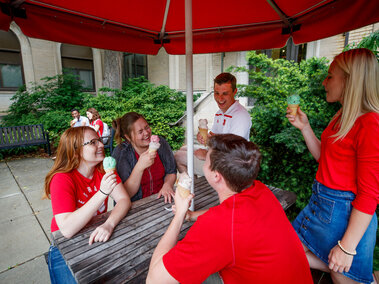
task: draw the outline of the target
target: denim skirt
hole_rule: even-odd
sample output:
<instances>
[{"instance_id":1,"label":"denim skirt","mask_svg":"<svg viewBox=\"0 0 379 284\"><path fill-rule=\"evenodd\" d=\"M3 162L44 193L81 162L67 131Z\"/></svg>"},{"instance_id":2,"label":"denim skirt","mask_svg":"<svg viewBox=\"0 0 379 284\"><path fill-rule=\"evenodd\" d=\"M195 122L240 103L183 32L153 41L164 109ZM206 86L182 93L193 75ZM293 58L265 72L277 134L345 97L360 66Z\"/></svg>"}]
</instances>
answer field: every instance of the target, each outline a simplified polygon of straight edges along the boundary
<instances>
[{"instance_id":1,"label":"denim skirt","mask_svg":"<svg viewBox=\"0 0 379 284\"><path fill-rule=\"evenodd\" d=\"M352 208L351 202L355 199L355 194L349 191L343 191L331 189L323 185L315 180L312 189L312 195L308 204L301 212L293 222L293 226L303 244L312 252L326 264L328 265L328 256L332 248L337 245L338 240L341 240L347 228ZM344 275L358 282L365 283L370 283L374 280L372 276L373 270L373 254L376 241L377 219L376 213L374 214L371 222L356 249L357 254L353 259L352 265L348 273L343 272Z\"/></svg>"}]
</instances>

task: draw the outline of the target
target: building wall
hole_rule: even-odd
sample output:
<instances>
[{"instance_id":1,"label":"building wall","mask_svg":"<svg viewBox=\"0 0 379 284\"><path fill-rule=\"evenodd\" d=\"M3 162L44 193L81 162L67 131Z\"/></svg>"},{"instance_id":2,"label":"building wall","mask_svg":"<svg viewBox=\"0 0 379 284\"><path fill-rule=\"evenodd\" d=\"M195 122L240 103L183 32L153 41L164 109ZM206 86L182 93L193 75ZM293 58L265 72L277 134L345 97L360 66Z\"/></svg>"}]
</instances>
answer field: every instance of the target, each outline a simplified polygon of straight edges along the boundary
<instances>
[{"instance_id":1,"label":"building wall","mask_svg":"<svg viewBox=\"0 0 379 284\"><path fill-rule=\"evenodd\" d=\"M60 51L61 44L54 42L26 37L15 23L11 23L11 29L16 35L20 42L25 82L27 87L31 87L31 82L41 82L41 78L48 76L54 76L62 72L61 56ZM193 89L195 93L200 92L208 95L213 89L213 79L220 73L232 65L241 66L247 66L246 58L246 52L230 52L226 53L202 54L193 56ZM180 91L186 91L185 60L185 55L168 55L162 48L156 56L148 56L148 73L149 81L157 85L163 84ZM342 34L336 36L309 43L307 50L307 58L314 56L320 57L324 56L331 60L337 54L341 52L344 46L345 36ZM104 50L96 49L92 49L93 53L94 74L95 78L96 92L103 86L104 76ZM379 29L379 23L364 27L349 33L349 43L355 42L359 42L363 37L368 35L372 32ZM10 98L14 95L15 91L0 91L0 113L5 113L11 103ZM248 84L248 73L236 73L237 83L242 84ZM244 98L240 98L241 104L246 106L248 101ZM213 115L213 110L207 111Z\"/></svg>"},{"instance_id":2,"label":"building wall","mask_svg":"<svg viewBox=\"0 0 379 284\"><path fill-rule=\"evenodd\" d=\"M312 56L319 57L325 57L331 62L335 56L342 52L345 46L345 42L346 34L340 34L335 36L327 38L312 42L307 44L307 58L314 57ZM379 23L373 25L369 25L349 32L348 39L348 44L359 43L362 39L370 34L375 31L379 29Z\"/></svg>"}]
</instances>

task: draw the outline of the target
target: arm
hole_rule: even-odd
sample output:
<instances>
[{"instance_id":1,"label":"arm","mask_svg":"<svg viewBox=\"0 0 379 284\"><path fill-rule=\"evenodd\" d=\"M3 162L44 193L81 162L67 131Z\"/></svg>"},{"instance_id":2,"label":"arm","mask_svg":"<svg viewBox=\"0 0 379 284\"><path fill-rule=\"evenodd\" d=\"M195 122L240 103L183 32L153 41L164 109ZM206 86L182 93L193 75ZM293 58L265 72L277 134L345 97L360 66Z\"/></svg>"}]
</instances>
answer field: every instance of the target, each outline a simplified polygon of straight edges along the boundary
<instances>
[{"instance_id":1,"label":"arm","mask_svg":"<svg viewBox=\"0 0 379 284\"><path fill-rule=\"evenodd\" d=\"M131 206L131 202L129 197L122 183L119 183L111 193L111 197L116 201L116 205L112 211L106 222L95 229L90 236L89 241L90 246L94 242L106 242L110 237L114 229L121 220L125 217Z\"/></svg>"},{"instance_id":2,"label":"arm","mask_svg":"<svg viewBox=\"0 0 379 284\"><path fill-rule=\"evenodd\" d=\"M349 252L355 252L357 246L364 234L372 219L372 215L366 214L354 208L353 207L346 232L342 238L340 243L343 248ZM337 244L330 252L329 257L329 268L335 272L339 271L341 273L344 271L348 272L351 266L353 260L353 256L348 255L340 249Z\"/></svg>"},{"instance_id":3,"label":"arm","mask_svg":"<svg viewBox=\"0 0 379 284\"><path fill-rule=\"evenodd\" d=\"M174 196L174 194L173 187L176 180L176 174L167 174L164 179L164 183L161 189L158 194L157 198L159 198L164 195L164 200L166 204L168 202L171 203L171 198L175 197Z\"/></svg>"},{"instance_id":4,"label":"arm","mask_svg":"<svg viewBox=\"0 0 379 284\"><path fill-rule=\"evenodd\" d=\"M150 154L148 150L143 153L140 156L129 177L125 180L124 185L126 189L129 196L133 197L138 191L139 190L142 177L144 170L152 165L157 154L157 152L153 152L151 153Z\"/></svg>"},{"instance_id":5,"label":"arm","mask_svg":"<svg viewBox=\"0 0 379 284\"><path fill-rule=\"evenodd\" d=\"M300 107L299 106L298 111L296 116L290 115L290 110L291 109L287 108L287 114L286 116L291 124L300 130L305 140L307 146L313 157L318 161L320 157L321 149L321 142L315 135L310 125L307 117L305 113L301 111Z\"/></svg>"},{"instance_id":6,"label":"arm","mask_svg":"<svg viewBox=\"0 0 379 284\"><path fill-rule=\"evenodd\" d=\"M92 127L94 128L96 132L98 132L100 128L100 125L96 124Z\"/></svg>"},{"instance_id":7,"label":"arm","mask_svg":"<svg viewBox=\"0 0 379 284\"><path fill-rule=\"evenodd\" d=\"M74 119L70 121L70 126L73 127L76 122L76 119Z\"/></svg>"},{"instance_id":8,"label":"arm","mask_svg":"<svg viewBox=\"0 0 379 284\"><path fill-rule=\"evenodd\" d=\"M197 221L197 218L202 215L208 211L208 209L203 209L205 210L192 211L188 210L186 215L185 220L188 221L194 222Z\"/></svg>"},{"instance_id":9,"label":"arm","mask_svg":"<svg viewBox=\"0 0 379 284\"><path fill-rule=\"evenodd\" d=\"M70 238L83 228L91 219L98 209L108 196L102 193L103 192L98 191L88 202L78 209L73 212L63 213L55 215L56 222L61 232L66 238ZM117 184L116 180L116 176L112 173L106 173L103 178L100 185L100 189L105 193L111 193Z\"/></svg>"},{"instance_id":10,"label":"arm","mask_svg":"<svg viewBox=\"0 0 379 284\"><path fill-rule=\"evenodd\" d=\"M197 158L201 160L205 160L206 159L207 151L206 149L198 149L194 151L194 154Z\"/></svg>"},{"instance_id":11,"label":"arm","mask_svg":"<svg viewBox=\"0 0 379 284\"><path fill-rule=\"evenodd\" d=\"M178 191L176 191L175 196L175 202L177 209L174 217L167 230L158 244L153 254L151 261L147 278L147 283L178 283L168 272L163 263L163 256L172 248L177 244L178 238L183 222L193 196L191 193L185 200L181 197Z\"/></svg>"}]
</instances>

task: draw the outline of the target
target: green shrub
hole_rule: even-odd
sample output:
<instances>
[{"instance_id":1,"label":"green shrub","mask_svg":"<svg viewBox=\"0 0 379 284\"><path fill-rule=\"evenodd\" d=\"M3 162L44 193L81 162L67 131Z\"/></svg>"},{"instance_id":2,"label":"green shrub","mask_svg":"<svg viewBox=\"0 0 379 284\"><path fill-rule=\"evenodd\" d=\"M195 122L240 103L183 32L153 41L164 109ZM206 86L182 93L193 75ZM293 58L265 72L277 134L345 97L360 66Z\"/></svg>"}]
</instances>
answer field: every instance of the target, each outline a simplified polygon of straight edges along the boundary
<instances>
[{"instance_id":1,"label":"green shrub","mask_svg":"<svg viewBox=\"0 0 379 284\"><path fill-rule=\"evenodd\" d=\"M123 115L127 112L135 111L144 115L151 126L153 133L166 137L172 148L177 149L183 144L185 130L180 126L169 126L178 120L184 113L186 106L186 98L183 93L172 90L166 86L155 86L142 77L128 80L122 90L102 88L102 93L96 96L82 92L81 82L73 74L65 74L43 78L41 86L36 84L27 91L24 87L19 89L12 99L13 102L9 109L9 114L3 118L2 125L9 126L36 124L42 123L47 131L54 146L58 145L61 134L68 128L71 117L71 110L76 107L83 116L86 110L91 107L97 108L104 122L111 126L112 120ZM2 156L29 151L28 149L15 149L1 152Z\"/></svg>"},{"instance_id":2,"label":"green shrub","mask_svg":"<svg viewBox=\"0 0 379 284\"><path fill-rule=\"evenodd\" d=\"M181 127L177 126L169 126L175 122L184 114L186 107L186 98L184 94L171 89L166 86L155 86L147 81L144 77L127 80L121 90L116 89L102 88L102 93L95 97L86 96L84 104L85 108L93 107L98 110L102 118L107 124L111 125L112 120L121 116L128 112L134 111L143 114L150 125L154 134L164 136L173 149L178 149L183 143L185 130ZM195 99L199 96L194 96Z\"/></svg>"},{"instance_id":3,"label":"green shrub","mask_svg":"<svg viewBox=\"0 0 379 284\"><path fill-rule=\"evenodd\" d=\"M379 30L377 30L366 37L365 37L358 43L356 43L354 42L348 45L344 48L344 51L356 48L365 48L369 49L375 54L379 64Z\"/></svg>"},{"instance_id":4,"label":"green shrub","mask_svg":"<svg viewBox=\"0 0 379 284\"><path fill-rule=\"evenodd\" d=\"M325 99L325 93L322 82L326 76L328 68L327 60L314 58L298 63L281 59L273 60L262 54L252 51L247 54L249 65L255 66L255 70L246 70L238 67L234 70L249 71L250 82L248 86L240 86L239 95L250 97L256 99L254 107L251 111L252 121L252 131L251 140L259 146L263 156L259 179L268 184L295 192L297 196L296 205L299 211L306 205L310 196L312 183L317 169L317 163L308 151L301 132L290 124L286 117L287 97L295 91L301 98L301 108L308 116L311 125L318 138L340 106L336 104L328 104Z\"/></svg>"}]
</instances>

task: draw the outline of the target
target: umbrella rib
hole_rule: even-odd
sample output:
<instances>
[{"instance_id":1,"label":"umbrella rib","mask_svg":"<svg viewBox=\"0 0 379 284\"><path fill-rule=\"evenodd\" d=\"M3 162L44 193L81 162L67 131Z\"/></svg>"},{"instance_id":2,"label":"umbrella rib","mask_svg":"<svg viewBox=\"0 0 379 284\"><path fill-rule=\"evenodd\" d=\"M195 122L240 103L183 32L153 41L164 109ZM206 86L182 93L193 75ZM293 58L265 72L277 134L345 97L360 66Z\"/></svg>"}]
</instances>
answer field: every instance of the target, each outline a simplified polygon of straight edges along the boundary
<instances>
[{"instance_id":1,"label":"umbrella rib","mask_svg":"<svg viewBox=\"0 0 379 284\"><path fill-rule=\"evenodd\" d=\"M278 15L282 21L287 25L285 26L292 26L291 22L287 19L290 18L283 12L275 2L274 0L266 0L268 3Z\"/></svg>"},{"instance_id":2,"label":"umbrella rib","mask_svg":"<svg viewBox=\"0 0 379 284\"><path fill-rule=\"evenodd\" d=\"M91 15L81 12L76 11L61 7L50 4L44 3L37 0L27 0L29 1L24 4L34 5L44 7L44 8L62 12L64 13L71 14L94 20L96 20L103 23L103 25L106 23L112 24L128 28L134 30L136 30L156 35L158 31L154 31L142 28L111 20Z\"/></svg>"},{"instance_id":3,"label":"umbrella rib","mask_svg":"<svg viewBox=\"0 0 379 284\"><path fill-rule=\"evenodd\" d=\"M168 13L170 5L170 0L167 0L166 3L165 11L163 21L161 30L159 35L159 39L162 40L164 38L166 25Z\"/></svg>"}]
</instances>

